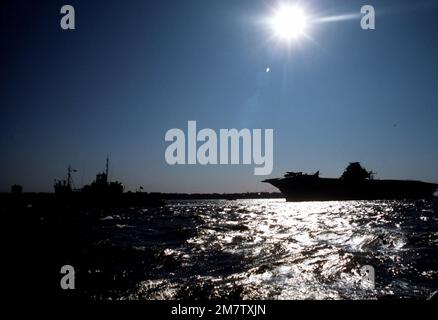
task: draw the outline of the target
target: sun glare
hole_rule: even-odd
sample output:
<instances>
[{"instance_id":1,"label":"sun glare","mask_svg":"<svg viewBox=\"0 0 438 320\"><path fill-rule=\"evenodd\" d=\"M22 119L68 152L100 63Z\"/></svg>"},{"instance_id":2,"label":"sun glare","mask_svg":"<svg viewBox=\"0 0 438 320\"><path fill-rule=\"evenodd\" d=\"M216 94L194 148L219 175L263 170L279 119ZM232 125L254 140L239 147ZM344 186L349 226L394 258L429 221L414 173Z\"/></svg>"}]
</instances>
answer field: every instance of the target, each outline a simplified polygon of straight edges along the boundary
<instances>
[{"instance_id":1,"label":"sun glare","mask_svg":"<svg viewBox=\"0 0 438 320\"><path fill-rule=\"evenodd\" d=\"M306 30L307 24L307 18L304 10L300 7L296 5L284 5L277 10L271 20L270 24L274 33L277 38L288 41L295 40L304 35Z\"/></svg>"}]
</instances>

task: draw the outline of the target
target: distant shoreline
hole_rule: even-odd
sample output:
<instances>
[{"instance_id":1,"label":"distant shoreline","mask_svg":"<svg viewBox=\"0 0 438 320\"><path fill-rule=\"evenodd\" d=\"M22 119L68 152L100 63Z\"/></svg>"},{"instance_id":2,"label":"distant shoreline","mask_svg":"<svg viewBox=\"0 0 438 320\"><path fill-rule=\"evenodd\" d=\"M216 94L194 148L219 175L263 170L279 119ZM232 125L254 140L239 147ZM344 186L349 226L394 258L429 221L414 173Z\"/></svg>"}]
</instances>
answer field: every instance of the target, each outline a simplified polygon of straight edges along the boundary
<instances>
[{"instance_id":1,"label":"distant shoreline","mask_svg":"<svg viewBox=\"0 0 438 320\"><path fill-rule=\"evenodd\" d=\"M163 200L203 200L210 199L227 200L250 199L262 199L281 198L285 198L283 194L279 192L249 192L247 193L186 193L149 193L152 195L159 197Z\"/></svg>"},{"instance_id":2,"label":"distant shoreline","mask_svg":"<svg viewBox=\"0 0 438 320\"><path fill-rule=\"evenodd\" d=\"M126 192L126 194L142 194L150 196L158 199L165 200L204 200L211 199L226 200L249 199L262 199L281 198L285 198L283 194L279 192L257 192L235 193L172 193L150 192ZM40 196L55 195L55 193L45 192L25 192L18 194L24 197L33 197ZM13 193L3 192L0 196L9 196L13 195Z\"/></svg>"}]
</instances>

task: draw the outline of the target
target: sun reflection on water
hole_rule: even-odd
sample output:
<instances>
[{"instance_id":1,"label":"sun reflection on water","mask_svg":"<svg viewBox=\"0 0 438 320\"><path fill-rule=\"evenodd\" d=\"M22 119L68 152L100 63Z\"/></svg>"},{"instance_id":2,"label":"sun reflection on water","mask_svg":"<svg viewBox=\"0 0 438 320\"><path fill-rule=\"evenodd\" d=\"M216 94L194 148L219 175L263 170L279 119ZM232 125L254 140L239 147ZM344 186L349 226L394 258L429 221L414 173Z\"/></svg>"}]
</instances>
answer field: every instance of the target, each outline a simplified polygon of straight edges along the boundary
<instances>
[{"instance_id":1,"label":"sun reflection on water","mask_svg":"<svg viewBox=\"0 0 438 320\"><path fill-rule=\"evenodd\" d=\"M425 261L420 247L412 243L413 239L424 246L428 245L428 256L430 260L437 259L438 230L435 210L428 202L368 201L315 202L288 203L283 200L267 200L209 201L171 201L164 210L167 215L196 218L195 234L173 249L165 248L165 257L175 265L174 277L163 271L157 280L146 279L139 286L139 290L130 298L166 298L191 297L216 298L237 297L243 299L371 299L392 296L418 296L419 291L436 289L438 267L431 261ZM365 265L374 266L376 274L375 289L364 286L360 268ZM423 223L426 216L428 224Z\"/></svg>"}]
</instances>

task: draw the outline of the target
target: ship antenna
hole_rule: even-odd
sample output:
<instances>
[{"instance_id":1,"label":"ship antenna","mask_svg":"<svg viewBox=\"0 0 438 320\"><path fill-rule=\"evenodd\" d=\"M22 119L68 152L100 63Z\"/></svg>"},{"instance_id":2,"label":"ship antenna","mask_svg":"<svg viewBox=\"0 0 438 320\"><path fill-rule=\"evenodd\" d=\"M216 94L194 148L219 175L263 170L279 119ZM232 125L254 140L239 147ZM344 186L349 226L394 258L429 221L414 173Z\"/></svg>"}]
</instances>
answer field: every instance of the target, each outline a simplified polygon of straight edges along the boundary
<instances>
[{"instance_id":1,"label":"ship antenna","mask_svg":"<svg viewBox=\"0 0 438 320\"><path fill-rule=\"evenodd\" d=\"M107 154L106 163L106 176L108 180L109 174L108 176L109 170L109 157Z\"/></svg>"},{"instance_id":2,"label":"ship antenna","mask_svg":"<svg viewBox=\"0 0 438 320\"><path fill-rule=\"evenodd\" d=\"M68 188L71 188L71 171L72 173L71 165L69 165L68 168L67 183Z\"/></svg>"},{"instance_id":3,"label":"ship antenna","mask_svg":"<svg viewBox=\"0 0 438 320\"><path fill-rule=\"evenodd\" d=\"M74 187L72 176L72 173L78 172L77 171L76 169L72 169L71 165L68 166L67 184L68 188L70 188Z\"/></svg>"}]
</instances>

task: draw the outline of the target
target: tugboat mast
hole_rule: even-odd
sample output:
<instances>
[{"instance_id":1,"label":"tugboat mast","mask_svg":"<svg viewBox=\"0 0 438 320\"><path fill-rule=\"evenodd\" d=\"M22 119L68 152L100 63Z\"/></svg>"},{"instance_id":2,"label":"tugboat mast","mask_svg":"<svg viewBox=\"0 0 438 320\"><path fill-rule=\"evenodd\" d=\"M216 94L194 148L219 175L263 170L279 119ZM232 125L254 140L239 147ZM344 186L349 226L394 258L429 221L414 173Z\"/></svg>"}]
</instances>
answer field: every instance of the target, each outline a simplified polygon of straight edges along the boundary
<instances>
[{"instance_id":1,"label":"tugboat mast","mask_svg":"<svg viewBox=\"0 0 438 320\"><path fill-rule=\"evenodd\" d=\"M107 156L106 161L106 167L105 172L107 179L108 183L109 181L109 156Z\"/></svg>"},{"instance_id":2,"label":"tugboat mast","mask_svg":"<svg viewBox=\"0 0 438 320\"><path fill-rule=\"evenodd\" d=\"M72 178L71 174L73 170L72 169L70 164L68 167L67 183L67 187L70 188L72 187Z\"/></svg>"},{"instance_id":3,"label":"tugboat mast","mask_svg":"<svg viewBox=\"0 0 438 320\"><path fill-rule=\"evenodd\" d=\"M72 168L70 164L68 167L67 182L67 187L72 190L74 186L74 184L72 174L73 173L77 172L77 170Z\"/></svg>"}]
</instances>

